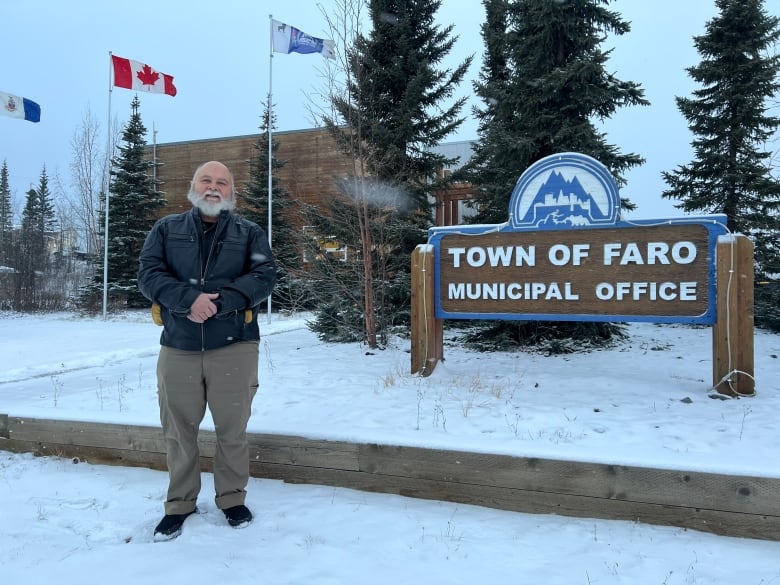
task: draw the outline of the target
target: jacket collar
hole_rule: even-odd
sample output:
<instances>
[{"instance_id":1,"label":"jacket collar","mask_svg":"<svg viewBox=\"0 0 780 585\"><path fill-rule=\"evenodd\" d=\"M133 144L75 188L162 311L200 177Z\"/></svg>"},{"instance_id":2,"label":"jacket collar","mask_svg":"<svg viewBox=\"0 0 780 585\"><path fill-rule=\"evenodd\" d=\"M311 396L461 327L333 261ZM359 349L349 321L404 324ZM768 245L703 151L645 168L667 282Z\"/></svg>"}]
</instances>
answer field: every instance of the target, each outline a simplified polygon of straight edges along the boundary
<instances>
[{"instance_id":1,"label":"jacket collar","mask_svg":"<svg viewBox=\"0 0 780 585\"><path fill-rule=\"evenodd\" d=\"M198 223L202 223L203 221L201 211L196 207L191 208L191 213ZM223 223L231 214L231 212L227 210L222 210L219 215L217 219L217 223Z\"/></svg>"}]
</instances>

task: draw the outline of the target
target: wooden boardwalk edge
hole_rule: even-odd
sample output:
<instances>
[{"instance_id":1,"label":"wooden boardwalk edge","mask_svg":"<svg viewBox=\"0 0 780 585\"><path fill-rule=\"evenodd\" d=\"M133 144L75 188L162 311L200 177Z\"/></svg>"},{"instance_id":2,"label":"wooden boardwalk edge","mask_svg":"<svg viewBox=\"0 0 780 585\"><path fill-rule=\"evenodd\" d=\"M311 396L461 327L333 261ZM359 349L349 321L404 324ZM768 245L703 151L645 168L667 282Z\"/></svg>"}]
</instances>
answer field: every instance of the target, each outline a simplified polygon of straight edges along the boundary
<instances>
[{"instance_id":1,"label":"wooden boardwalk edge","mask_svg":"<svg viewBox=\"0 0 780 585\"><path fill-rule=\"evenodd\" d=\"M250 469L253 477L281 480L289 483L314 484L468 504L534 514L555 514L583 518L625 520L699 530L721 535L780 541L780 479L625 466L375 444L358 444L281 435L250 434ZM0 414L0 449L13 452L27 452L42 456L77 458L91 463L146 467L165 471L165 451L160 429L152 427L27 418ZM210 472L215 440L213 432L200 432L202 470Z\"/></svg>"}]
</instances>

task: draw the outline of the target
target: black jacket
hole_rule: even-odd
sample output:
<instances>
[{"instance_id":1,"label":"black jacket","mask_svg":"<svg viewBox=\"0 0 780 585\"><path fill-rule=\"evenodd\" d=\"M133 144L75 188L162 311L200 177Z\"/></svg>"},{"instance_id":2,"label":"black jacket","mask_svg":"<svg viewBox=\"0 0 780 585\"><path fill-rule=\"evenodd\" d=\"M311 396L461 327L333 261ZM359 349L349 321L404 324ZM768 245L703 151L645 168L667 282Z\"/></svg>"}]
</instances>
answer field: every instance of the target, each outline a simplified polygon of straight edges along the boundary
<instances>
[{"instance_id":1,"label":"black jacket","mask_svg":"<svg viewBox=\"0 0 780 585\"><path fill-rule=\"evenodd\" d=\"M265 231L256 224L224 210L220 214L210 250L204 250L203 225L199 210L194 208L188 212L167 216L157 221L148 235L141 252L138 286L144 296L161 307L163 327L160 344L184 350L206 350L219 348L238 341L259 340L259 331L256 317L257 306L271 294L276 281L276 269ZM220 293L216 302L218 313L201 325L187 319L192 304L201 292ZM252 309L253 317L247 324L244 315L246 309Z\"/></svg>"}]
</instances>

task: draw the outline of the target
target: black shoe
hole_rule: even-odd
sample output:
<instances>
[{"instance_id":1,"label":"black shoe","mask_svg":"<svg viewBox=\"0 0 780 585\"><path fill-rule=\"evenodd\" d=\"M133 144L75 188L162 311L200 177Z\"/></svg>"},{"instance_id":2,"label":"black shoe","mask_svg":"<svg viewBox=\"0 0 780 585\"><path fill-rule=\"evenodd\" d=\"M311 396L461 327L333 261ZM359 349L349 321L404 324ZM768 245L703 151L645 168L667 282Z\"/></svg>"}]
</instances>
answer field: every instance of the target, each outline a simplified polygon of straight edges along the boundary
<instances>
[{"instance_id":1,"label":"black shoe","mask_svg":"<svg viewBox=\"0 0 780 585\"><path fill-rule=\"evenodd\" d=\"M244 527L253 521L253 516L250 510L244 505L239 505L224 509L223 511L231 527L236 528Z\"/></svg>"},{"instance_id":2,"label":"black shoe","mask_svg":"<svg viewBox=\"0 0 780 585\"><path fill-rule=\"evenodd\" d=\"M158 524L155 529L154 534L154 539L157 541L164 541L171 540L177 537L181 534L184 521L189 516L198 510L193 510L192 512L184 514L166 514Z\"/></svg>"}]
</instances>

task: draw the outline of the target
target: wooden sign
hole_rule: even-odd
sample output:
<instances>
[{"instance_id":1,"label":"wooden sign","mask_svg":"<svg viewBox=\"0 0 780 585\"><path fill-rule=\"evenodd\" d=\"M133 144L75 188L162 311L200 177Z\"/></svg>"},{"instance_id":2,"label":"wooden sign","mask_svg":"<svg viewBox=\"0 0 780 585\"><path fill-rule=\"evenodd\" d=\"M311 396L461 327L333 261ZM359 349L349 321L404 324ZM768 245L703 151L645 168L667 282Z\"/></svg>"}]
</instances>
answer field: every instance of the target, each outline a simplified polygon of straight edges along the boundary
<instances>
[{"instance_id":1,"label":"wooden sign","mask_svg":"<svg viewBox=\"0 0 780 585\"><path fill-rule=\"evenodd\" d=\"M437 318L480 319L627 321L684 322L713 324L715 316L715 251L718 237L725 234L725 216L716 216L623 222L619 220L619 199L616 184L604 166L584 154L566 153L540 160L522 175L510 199L510 221L500 225L431 227L429 244L433 246L435 273L435 314Z\"/></svg>"},{"instance_id":2,"label":"wooden sign","mask_svg":"<svg viewBox=\"0 0 780 585\"><path fill-rule=\"evenodd\" d=\"M634 221L620 221L620 201L615 181L603 164L579 153L561 153L540 160L521 175L510 198L508 222L497 225L467 225L430 228L428 244L417 246L412 256L411 371L428 377L443 358L443 319L483 319L680 322L713 325L713 389L723 395L743 397L755 395L753 352L753 246L746 236L727 234L725 215Z\"/></svg>"}]
</instances>

